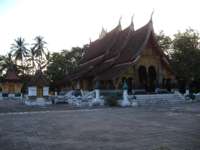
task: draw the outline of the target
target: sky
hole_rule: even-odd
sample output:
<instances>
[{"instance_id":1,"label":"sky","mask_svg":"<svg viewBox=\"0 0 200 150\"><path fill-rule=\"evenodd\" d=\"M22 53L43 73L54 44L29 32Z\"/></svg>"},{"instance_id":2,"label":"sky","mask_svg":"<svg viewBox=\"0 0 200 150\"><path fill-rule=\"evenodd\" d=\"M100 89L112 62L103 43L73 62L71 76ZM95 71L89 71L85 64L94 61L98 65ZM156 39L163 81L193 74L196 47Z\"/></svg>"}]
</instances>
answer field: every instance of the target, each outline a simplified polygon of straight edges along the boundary
<instances>
[{"instance_id":1,"label":"sky","mask_svg":"<svg viewBox=\"0 0 200 150\"><path fill-rule=\"evenodd\" d=\"M89 43L90 39L93 41L98 38L100 32L103 26L108 32L118 25L120 16L122 18L121 22L122 28L126 28L131 22L131 18L134 14L134 20L135 30L143 26L149 21L151 13L154 9L153 21L154 29L157 34L161 29L166 34L171 36L178 31L184 31L185 29L190 27L199 31L200 29L200 0L0 0L0 54L6 54L10 51L11 45L17 37L25 37L26 43L30 43L29 48L33 42L34 44L34 38L39 35L44 37L44 39L47 43L47 49L53 52L58 52L64 49L70 50L71 47L82 46Z\"/></svg>"}]
</instances>

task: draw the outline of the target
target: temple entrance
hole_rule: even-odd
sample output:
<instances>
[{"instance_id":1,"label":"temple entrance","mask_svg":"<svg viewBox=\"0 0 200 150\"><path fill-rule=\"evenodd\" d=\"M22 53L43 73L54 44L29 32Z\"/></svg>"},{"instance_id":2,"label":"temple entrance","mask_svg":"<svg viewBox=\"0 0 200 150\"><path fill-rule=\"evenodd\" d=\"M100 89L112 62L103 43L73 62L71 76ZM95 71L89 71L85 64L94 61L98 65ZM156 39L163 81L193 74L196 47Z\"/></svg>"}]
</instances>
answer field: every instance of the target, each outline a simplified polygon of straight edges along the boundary
<instances>
[{"instance_id":1,"label":"temple entrance","mask_svg":"<svg viewBox=\"0 0 200 150\"><path fill-rule=\"evenodd\" d=\"M146 67L144 66L140 66L138 70L139 82L140 83L139 87L143 89L147 89L147 74Z\"/></svg>"},{"instance_id":2,"label":"temple entrance","mask_svg":"<svg viewBox=\"0 0 200 150\"><path fill-rule=\"evenodd\" d=\"M171 79L166 79L166 88L170 93L171 91Z\"/></svg>"},{"instance_id":3,"label":"temple entrance","mask_svg":"<svg viewBox=\"0 0 200 150\"><path fill-rule=\"evenodd\" d=\"M39 97L43 97L43 88L41 87L37 87L37 96Z\"/></svg>"},{"instance_id":4,"label":"temple entrance","mask_svg":"<svg viewBox=\"0 0 200 150\"><path fill-rule=\"evenodd\" d=\"M156 87L156 71L154 66L150 66L148 69L148 73L149 85L149 89L148 87L149 92L154 92Z\"/></svg>"}]
</instances>

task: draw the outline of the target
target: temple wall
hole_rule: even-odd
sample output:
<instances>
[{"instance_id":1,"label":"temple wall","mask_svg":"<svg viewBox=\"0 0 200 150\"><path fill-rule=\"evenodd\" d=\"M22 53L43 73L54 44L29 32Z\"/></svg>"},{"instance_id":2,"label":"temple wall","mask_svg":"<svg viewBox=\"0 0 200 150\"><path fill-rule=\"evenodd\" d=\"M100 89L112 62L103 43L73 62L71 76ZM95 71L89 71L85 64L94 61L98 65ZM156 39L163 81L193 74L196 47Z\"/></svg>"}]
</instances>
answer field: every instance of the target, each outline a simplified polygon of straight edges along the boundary
<instances>
[{"instance_id":1,"label":"temple wall","mask_svg":"<svg viewBox=\"0 0 200 150\"><path fill-rule=\"evenodd\" d=\"M1 83L2 92L5 93L21 93L22 84L20 83L11 83L5 82L7 83Z\"/></svg>"},{"instance_id":2,"label":"temple wall","mask_svg":"<svg viewBox=\"0 0 200 150\"><path fill-rule=\"evenodd\" d=\"M29 86L28 89L28 96L41 97L49 96L49 87L47 86L37 87L39 86Z\"/></svg>"},{"instance_id":3,"label":"temple wall","mask_svg":"<svg viewBox=\"0 0 200 150\"><path fill-rule=\"evenodd\" d=\"M140 86L139 75L138 73L139 67L144 66L146 69L147 74L148 72L149 67L153 66L155 68L156 74L156 82L159 82L160 77L161 79L161 75L160 71L162 66L160 61L160 57L151 49L145 49L142 54L140 58L136 64L135 66L136 70L135 68L136 73L135 73L137 77L135 78L137 79L135 84L136 84L136 88L139 88Z\"/></svg>"}]
</instances>

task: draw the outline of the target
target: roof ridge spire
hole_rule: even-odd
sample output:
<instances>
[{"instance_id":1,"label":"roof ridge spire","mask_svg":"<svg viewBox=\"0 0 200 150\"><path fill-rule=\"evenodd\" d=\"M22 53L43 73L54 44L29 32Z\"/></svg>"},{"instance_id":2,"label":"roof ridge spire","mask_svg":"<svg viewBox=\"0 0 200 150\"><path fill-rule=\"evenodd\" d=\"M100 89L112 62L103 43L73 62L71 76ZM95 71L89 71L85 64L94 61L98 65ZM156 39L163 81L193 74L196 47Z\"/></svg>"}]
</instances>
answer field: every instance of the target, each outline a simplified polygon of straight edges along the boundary
<instances>
[{"instance_id":1,"label":"roof ridge spire","mask_svg":"<svg viewBox=\"0 0 200 150\"><path fill-rule=\"evenodd\" d=\"M93 43L92 42L91 37L89 37L89 44Z\"/></svg>"},{"instance_id":2,"label":"roof ridge spire","mask_svg":"<svg viewBox=\"0 0 200 150\"><path fill-rule=\"evenodd\" d=\"M134 31L134 25L133 20L135 15L133 14L131 18L131 22L130 29Z\"/></svg>"},{"instance_id":3,"label":"roof ridge spire","mask_svg":"<svg viewBox=\"0 0 200 150\"><path fill-rule=\"evenodd\" d=\"M102 29L100 35L99 33L99 37L100 39L104 37L107 33L107 32L103 26L102 25Z\"/></svg>"},{"instance_id":4,"label":"roof ridge spire","mask_svg":"<svg viewBox=\"0 0 200 150\"><path fill-rule=\"evenodd\" d=\"M105 28L104 28L102 24L102 31L107 32Z\"/></svg>"},{"instance_id":5,"label":"roof ridge spire","mask_svg":"<svg viewBox=\"0 0 200 150\"><path fill-rule=\"evenodd\" d=\"M122 16L120 16L118 26L120 31L122 29L121 24Z\"/></svg>"},{"instance_id":6,"label":"roof ridge spire","mask_svg":"<svg viewBox=\"0 0 200 150\"><path fill-rule=\"evenodd\" d=\"M153 9L150 17L150 20L151 22L155 11L154 7Z\"/></svg>"}]
</instances>

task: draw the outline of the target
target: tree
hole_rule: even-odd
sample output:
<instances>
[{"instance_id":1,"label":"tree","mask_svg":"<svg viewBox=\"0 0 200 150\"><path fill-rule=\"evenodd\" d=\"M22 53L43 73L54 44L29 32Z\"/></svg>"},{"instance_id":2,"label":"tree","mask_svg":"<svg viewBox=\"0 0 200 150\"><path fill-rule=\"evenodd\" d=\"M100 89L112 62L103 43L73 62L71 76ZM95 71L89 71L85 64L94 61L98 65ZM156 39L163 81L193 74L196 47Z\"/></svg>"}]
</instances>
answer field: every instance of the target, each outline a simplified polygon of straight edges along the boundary
<instances>
[{"instance_id":1,"label":"tree","mask_svg":"<svg viewBox=\"0 0 200 150\"><path fill-rule=\"evenodd\" d=\"M32 49L31 47L28 55L28 61L29 61L31 65L30 70L31 68L32 72L31 70L32 74L34 73L36 68L35 67L35 51L33 46Z\"/></svg>"},{"instance_id":2,"label":"tree","mask_svg":"<svg viewBox=\"0 0 200 150\"><path fill-rule=\"evenodd\" d=\"M60 53L52 53L50 57L48 66L47 67L47 73L50 80L52 84L51 83L51 88L56 89L54 88L59 89L60 85L65 83L62 82L67 75L67 74L71 74L75 72L79 66L80 62L80 61L82 58L85 50L83 49L85 48L75 47L70 50L72 51L64 50Z\"/></svg>"},{"instance_id":3,"label":"tree","mask_svg":"<svg viewBox=\"0 0 200 150\"><path fill-rule=\"evenodd\" d=\"M171 50L172 40L169 36L166 36L162 30L161 32L160 30L159 34L156 35L156 38L158 43L160 47L165 53L166 55L170 56L170 53L172 49Z\"/></svg>"},{"instance_id":4,"label":"tree","mask_svg":"<svg viewBox=\"0 0 200 150\"><path fill-rule=\"evenodd\" d=\"M67 71L68 73L72 73L76 71L80 64L80 62L83 57L85 50L86 49L78 47L73 47L71 50L71 51L64 50L62 51L62 55L65 56L66 61L67 65Z\"/></svg>"},{"instance_id":5,"label":"tree","mask_svg":"<svg viewBox=\"0 0 200 150\"><path fill-rule=\"evenodd\" d=\"M25 39L20 37L16 39L15 38L15 43L13 44L12 45L11 49L14 54L13 55L15 58L16 63L18 62L16 61L21 61L21 65L23 68L24 64L24 59L27 55L28 53L28 49L26 47L27 44L25 43Z\"/></svg>"},{"instance_id":6,"label":"tree","mask_svg":"<svg viewBox=\"0 0 200 150\"><path fill-rule=\"evenodd\" d=\"M199 73L200 75L200 67L199 69L200 63L200 53L199 44L200 37L198 32L192 29L186 29L186 31L182 32L178 32L178 33L174 35L174 39L172 44L173 48L173 52L171 55L171 62L173 69L175 72L178 79L179 80L184 80L188 85L191 81L192 80L199 80L200 78Z\"/></svg>"},{"instance_id":7,"label":"tree","mask_svg":"<svg viewBox=\"0 0 200 150\"><path fill-rule=\"evenodd\" d=\"M46 49L45 45L48 44L43 40L45 39L41 36L38 36L33 40L37 41L32 45L34 45L32 49L31 55L32 57L32 62L33 60L36 64L33 65L37 68L35 69L43 69L46 64L47 56L49 55L47 50ZM36 65L37 63L37 67Z\"/></svg>"},{"instance_id":8,"label":"tree","mask_svg":"<svg viewBox=\"0 0 200 150\"><path fill-rule=\"evenodd\" d=\"M9 69L13 68L19 71L18 68L17 63L16 65L14 60L13 62L12 56L11 52L10 54L9 52L7 56L0 56L0 74L3 75L3 73L4 73Z\"/></svg>"},{"instance_id":9,"label":"tree","mask_svg":"<svg viewBox=\"0 0 200 150\"><path fill-rule=\"evenodd\" d=\"M59 84L64 78L66 74L66 68L67 70L66 60L64 56L60 53L52 53L51 57L50 57L48 66L47 67L47 72L48 78L49 78L51 82L51 86L53 89L57 88L57 89L59 88Z\"/></svg>"},{"instance_id":10,"label":"tree","mask_svg":"<svg viewBox=\"0 0 200 150\"><path fill-rule=\"evenodd\" d=\"M45 52L44 48L45 50L45 44L48 44L43 40L45 39L41 36L36 36L34 40L37 42L34 44L35 53L36 57L42 56Z\"/></svg>"}]
</instances>

